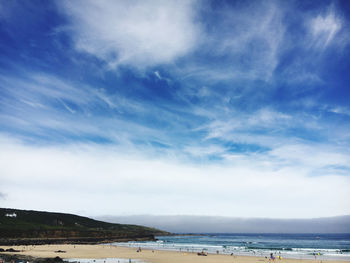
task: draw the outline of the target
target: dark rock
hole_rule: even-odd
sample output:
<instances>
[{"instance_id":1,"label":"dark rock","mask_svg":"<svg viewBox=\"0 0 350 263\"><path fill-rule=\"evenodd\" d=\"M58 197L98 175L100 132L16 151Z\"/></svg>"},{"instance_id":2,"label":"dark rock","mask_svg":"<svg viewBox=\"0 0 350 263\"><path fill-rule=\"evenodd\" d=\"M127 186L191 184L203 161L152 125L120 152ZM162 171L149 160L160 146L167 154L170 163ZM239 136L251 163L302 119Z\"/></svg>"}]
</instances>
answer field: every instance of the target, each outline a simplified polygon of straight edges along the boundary
<instances>
[{"instance_id":1,"label":"dark rock","mask_svg":"<svg viewBox=\"0 0 350 263\"><path fill-rule=\"evenodd\" d=\"M16 250L12 248L10 248L8 249L4 250L7 252L21 252L18 250Z\"/></svg>"}]
</instances>

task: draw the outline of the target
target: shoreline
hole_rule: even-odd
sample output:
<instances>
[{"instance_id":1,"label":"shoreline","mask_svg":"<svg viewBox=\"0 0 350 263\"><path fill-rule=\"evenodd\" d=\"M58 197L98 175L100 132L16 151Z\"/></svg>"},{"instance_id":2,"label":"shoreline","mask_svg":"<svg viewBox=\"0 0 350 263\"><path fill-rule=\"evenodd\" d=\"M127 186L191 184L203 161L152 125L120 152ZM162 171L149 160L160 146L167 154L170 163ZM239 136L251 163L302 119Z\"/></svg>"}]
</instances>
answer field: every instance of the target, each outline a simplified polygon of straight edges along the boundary
<instances>
[{"instance_id":1,"label":"shoreline","mask_svg":"<svg viewBox=\"0 0 350 263\"><path fill-rule=\"evenodd\" d=\"M207 256L199 256L194 252L186 252L159 250L144 249L140 252L136 252L137 248L123 247L110 245L106 245L57 244L56 245L48 244L44 245L14 246L0 246L0 248L7 249L12 248L21 252L1 252L0 254L23 255L39 258L54 258L58 256L63 259L93 259L118 258L138 260L140 261L152 263L175 263L182 262L187 263L194 262L192 263L203 262L214 263L219 262L226 263L230 262L249 263L269 263L317 263L326 262L339 263L350 262L350 261L346 260L296 259L287 258L279 259L272 261L264 257L254 256L234 256L223 254L210 254Z\"/></svg>"},{"instance_id":2,"label":"shoreline","mask_svg":"<svg viewBox=\"0 0 350 263\"><path fill-rule=\"evenodd\" d=\"M143 236L117 237L87 237L57 238L0 238L0 246L24 246L37 245L60 244L93 244L91 245L110 243L117 242L140 241L152 241L156 240L154 235L145 235Z\"/></svg>"}]
</instances>

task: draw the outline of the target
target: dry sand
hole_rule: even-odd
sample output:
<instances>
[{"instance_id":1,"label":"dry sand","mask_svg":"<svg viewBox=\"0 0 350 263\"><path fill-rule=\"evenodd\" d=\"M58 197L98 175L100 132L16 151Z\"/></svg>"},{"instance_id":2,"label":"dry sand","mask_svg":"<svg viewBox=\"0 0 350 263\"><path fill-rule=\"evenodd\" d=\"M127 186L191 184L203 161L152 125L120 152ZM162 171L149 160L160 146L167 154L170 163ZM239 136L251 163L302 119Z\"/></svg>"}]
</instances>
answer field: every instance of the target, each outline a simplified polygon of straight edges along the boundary
<instances>
[{"instance_id":1,"label":"dry sand","mask_svg":"<svg viewBox=\"0 0 350 263\"><path fill-rule=\"evenodd\" d=\"M36 257L54 257L58 256L62 258L111 258L140 259L140 260L152 263L177 263L181 262L188 263L214 263L218 262L223 263L266 263L269 261L262 257L239 256L221 255L214 255L210 254L207 256L199 256L195 253L190 253L166 251L155 251L143 249L142 252L137 253L135 248L118 247L106 245L41 245L39 246L12 246L12 248L22 251L14 254L19 254L28 255ZM283 259L281 260L275 260L275 263L319 263L322 261L316 260ZM333 263L339 263L350 262L350 261L330 261ZM59 250L66 251L66 253L54 253ZM4 248L11 248L9 247L1 246Z\"/></svg>"}]
</instances>

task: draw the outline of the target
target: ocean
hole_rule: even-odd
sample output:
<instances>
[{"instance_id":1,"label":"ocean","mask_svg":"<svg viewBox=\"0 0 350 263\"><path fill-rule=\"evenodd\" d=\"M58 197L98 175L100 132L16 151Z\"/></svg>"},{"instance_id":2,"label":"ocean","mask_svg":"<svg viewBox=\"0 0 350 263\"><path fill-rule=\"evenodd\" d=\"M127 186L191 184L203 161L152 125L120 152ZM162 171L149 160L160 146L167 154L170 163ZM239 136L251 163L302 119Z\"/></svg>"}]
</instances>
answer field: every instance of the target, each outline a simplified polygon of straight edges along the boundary
<instances>
[{"instance_id":1,"label":"ocean","mask_svg":"<svg viewBox=\"0 0 350 263\"><path fill-rule=\"evenodd\" d=\"M147 249L179 251L186 252L199 252L204 251L208 253L230 254L234 255L257 256L270 257L272 252L274 257L305 259L332 260L350 260L350 234L232 234L228 233L224 234L206 234L190 235L162 236L157 237L157 241L114 243L111 245L123 246Z\"/></svg>"}]
</instances>

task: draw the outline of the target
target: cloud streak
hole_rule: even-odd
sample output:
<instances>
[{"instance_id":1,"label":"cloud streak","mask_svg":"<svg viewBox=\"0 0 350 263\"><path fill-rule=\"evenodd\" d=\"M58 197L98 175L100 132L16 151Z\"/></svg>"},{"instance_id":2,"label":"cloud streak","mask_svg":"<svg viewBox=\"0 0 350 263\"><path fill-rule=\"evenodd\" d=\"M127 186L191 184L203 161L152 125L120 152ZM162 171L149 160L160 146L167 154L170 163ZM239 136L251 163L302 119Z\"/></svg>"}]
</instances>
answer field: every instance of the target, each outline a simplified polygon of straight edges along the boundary
<instances>
[{"instance_id":1,"label":"cloud streak","mask_svg":"<svg viewBox=\"0 0 350 263\"><path fill-rule=\"evenodd\" d=\"M324 49L325 48L332 42L336 35L341 29L342 27L342 23L339 17L336 17L334 10L333 11L334 7L325 15L319 15L315 18L312 19L310 23L310 29L313 41L312 40L313 45L314 45L318 48Z\"/></svg>"}]
</instances>

